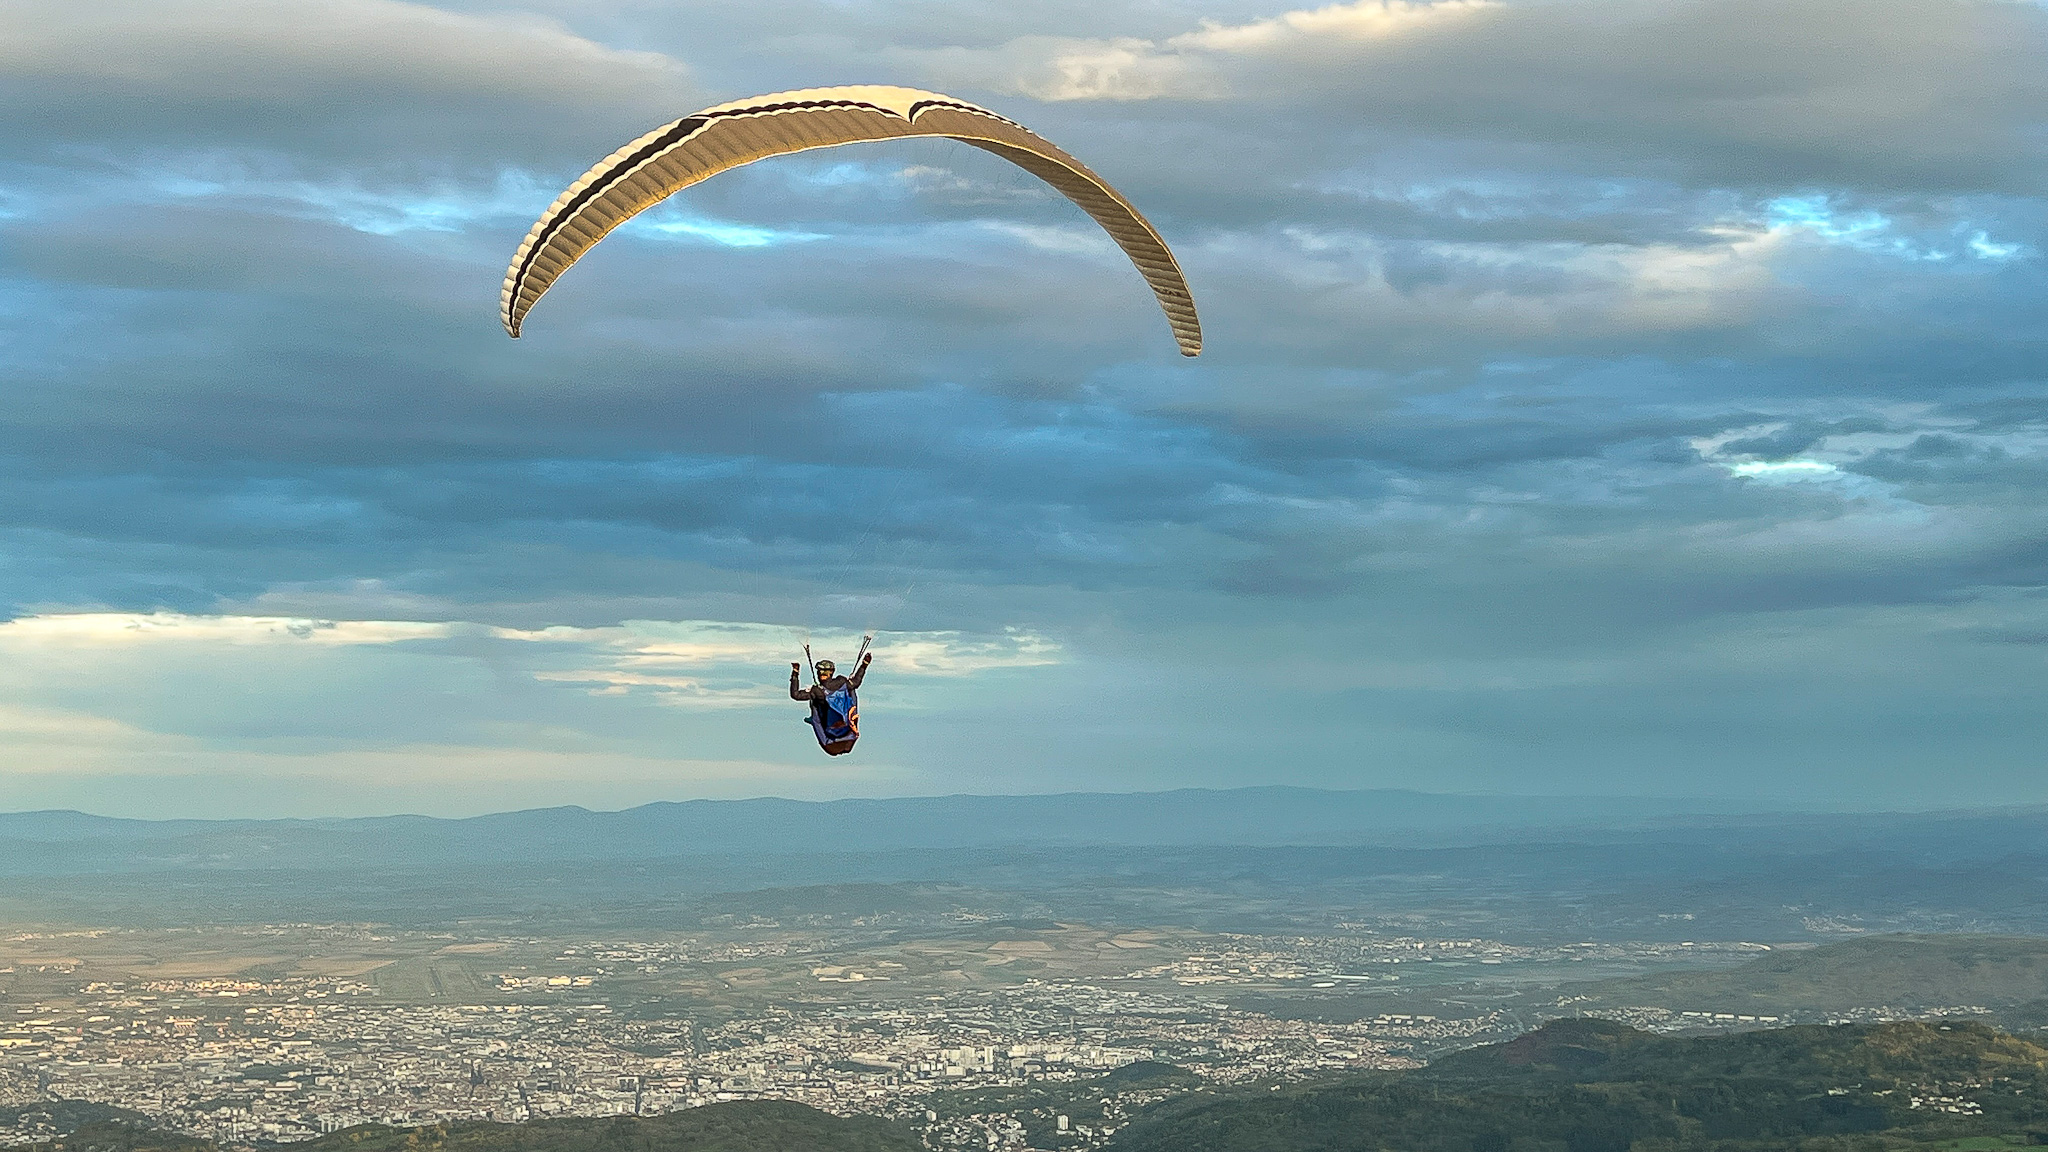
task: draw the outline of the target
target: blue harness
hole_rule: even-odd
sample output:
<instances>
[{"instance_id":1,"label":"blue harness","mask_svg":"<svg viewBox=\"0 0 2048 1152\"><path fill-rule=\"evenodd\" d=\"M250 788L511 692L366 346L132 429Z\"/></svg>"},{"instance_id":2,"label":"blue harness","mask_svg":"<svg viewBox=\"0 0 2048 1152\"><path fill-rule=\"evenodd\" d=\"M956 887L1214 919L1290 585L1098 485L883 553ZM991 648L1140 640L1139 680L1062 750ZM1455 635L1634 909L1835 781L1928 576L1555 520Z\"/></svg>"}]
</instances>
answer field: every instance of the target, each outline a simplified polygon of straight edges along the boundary
<instances>
[{"instance_id":1,"label":"blue harness","mask_svg":"<svg viewBox=\"0 0 2048 1152\"><path fill-rule=\"evenodd\" d=\"M856 694L850 685L844 685L828 693L824 700L813 700L808 720L823 750L832 755L841 755L851 750L858 738L858 703Z\"/></svg>"},{"instance_id":2,"label":"blue harness","mask_svg":"<svg viewBox=\"0 0 2048 1152\"><path fill-rule=\"evenodd\" d=\"M813 699L807 719L822 749L829 755L842 755L852 750L859 736L857 695L850 682L843 682L840 687L830 690L823 699ZM864 665L873 637L871 633L863 637L855 663L857 676ZM816 676L816 663L812 658L810 645L805 643L804 653Z\"/></svg>"}]
</instances>

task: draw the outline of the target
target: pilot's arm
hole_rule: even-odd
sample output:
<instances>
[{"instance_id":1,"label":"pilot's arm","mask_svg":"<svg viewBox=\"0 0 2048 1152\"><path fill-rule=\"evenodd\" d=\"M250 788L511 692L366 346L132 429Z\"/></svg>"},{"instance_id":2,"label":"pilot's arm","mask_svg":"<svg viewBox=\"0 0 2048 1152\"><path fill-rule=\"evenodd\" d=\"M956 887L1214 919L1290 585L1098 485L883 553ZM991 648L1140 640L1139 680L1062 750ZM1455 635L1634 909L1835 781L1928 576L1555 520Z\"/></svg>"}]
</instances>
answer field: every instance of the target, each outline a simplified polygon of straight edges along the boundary
<instances>
[{"instance_id":1,"label":"pilot's arm","mask_svg":"<svg viewBox=\"0 0 2048 1152\"><path fill-rule=\"evenodd\" d=\"M865 674L873 659L872 653L867 653L862 656L859 666L849 680L849 685L856 690L860 687Z\"/></svg>"},{"instance_id":2,"label":"pilot's arm","mask_svg":"<svg viewBox=\"0 0 2048 1152\"><path fill-rule=\"evenodd\" d=\"M790 695L793 700L806 701L813 700L813 696L809 689L800 687L800 678L801 664L793 661L789 684Z\"/></svg>"}]
</instances>

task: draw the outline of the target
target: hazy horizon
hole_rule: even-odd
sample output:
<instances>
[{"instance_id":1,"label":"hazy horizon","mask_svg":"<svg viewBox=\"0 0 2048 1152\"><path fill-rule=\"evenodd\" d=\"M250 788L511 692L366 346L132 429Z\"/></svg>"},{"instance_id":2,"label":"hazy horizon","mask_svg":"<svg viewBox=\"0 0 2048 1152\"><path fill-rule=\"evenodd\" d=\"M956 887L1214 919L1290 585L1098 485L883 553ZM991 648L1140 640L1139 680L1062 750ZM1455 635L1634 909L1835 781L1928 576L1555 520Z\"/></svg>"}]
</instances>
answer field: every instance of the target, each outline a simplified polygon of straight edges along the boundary
<instances>
[{"instance_id":1,"label":"hazy horizon","mask_svg":"<svg viewBox=\"0 0 2048 1152\"><path fill-rule=\"evenodd\" d=\"M1729 817L2019 814L2048 806L2040 804L1913 805L1855 804L1814 800L1802 803L1748 804L1739 798L1672 794L1592 794L1484 791L1440 792L1403 788L1323 788L1308 785L1254 785L1118 790L1075 789L1031 792L914 792L812 797L774 794L658 797L610 807L565 802L512 807L452 806L438 810L397 808L281 813L231 811L233 802L209 801L189 812L167 811L142 800L124 811L115 800L102 809L52 807L0 809L0 817L46 814L75 814L115 820L170 821L302 820L306 821L418 817L448 820L566 810L606 815L654 807L698 804L731 805L759 802L822 806L844 803L945 800L1023 800L1069 798L1143 798L1189 794L1212 795L1272 791L1351 796L1396 796L1449 801L1523 801L1586 806L1589 816L1615 817L1631 813L1673 816Z\"/></svg>"}]
</instances>

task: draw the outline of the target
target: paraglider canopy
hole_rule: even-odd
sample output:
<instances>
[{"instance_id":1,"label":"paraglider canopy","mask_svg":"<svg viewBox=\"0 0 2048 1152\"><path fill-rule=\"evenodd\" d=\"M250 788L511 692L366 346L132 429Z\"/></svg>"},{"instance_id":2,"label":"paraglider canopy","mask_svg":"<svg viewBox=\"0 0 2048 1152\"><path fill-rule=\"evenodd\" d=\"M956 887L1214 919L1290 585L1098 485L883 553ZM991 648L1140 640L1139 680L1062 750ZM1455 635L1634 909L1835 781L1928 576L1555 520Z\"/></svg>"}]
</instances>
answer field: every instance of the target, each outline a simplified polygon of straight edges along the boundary
<instances>
[{"instance_id":1,"label":"paraglider canopy","mask_svg":"<svg viewBox=\"0 0 2048 1152\"><path fill-rule=\"evenodd\" d=\"M970 103L933 92L890 86L859 85L790 91L721 104L664 125L619 149L566 189L534 225L512 260L502 291L502 322L515 338L529 310L563 272L611 230L678 191L724 171L767 157L860 142L912 137L946 137L992 152L1036 175L1088 213L1125 252L1154 292L1184 356L1196 356L1202 345L1200 324L1188 286L1173 254L1151 224L1115 189L1069 154L1019 124Z\"/></svg>"}]
</instances>

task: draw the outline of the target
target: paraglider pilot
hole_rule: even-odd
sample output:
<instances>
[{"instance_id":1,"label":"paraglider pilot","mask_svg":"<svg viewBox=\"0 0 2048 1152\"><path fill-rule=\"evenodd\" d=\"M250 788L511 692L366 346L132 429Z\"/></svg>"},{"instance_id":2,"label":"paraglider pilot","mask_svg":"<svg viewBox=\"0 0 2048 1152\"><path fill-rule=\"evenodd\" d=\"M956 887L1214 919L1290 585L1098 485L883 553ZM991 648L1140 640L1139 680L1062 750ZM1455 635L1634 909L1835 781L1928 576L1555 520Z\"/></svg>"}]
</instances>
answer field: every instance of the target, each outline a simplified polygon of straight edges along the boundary
<instances>
[{"instance_id":1,"label":"paraglider pilot","mask_svg":"<svg viewBox=\"0 0 2048 1152\"><path fill-rule=\"evenodd\" d=\"M873 658L871 653L863 652L852 677L842 677L836 674L836 665L830 660L817 661L815 667L816 683L807 688L801 686L801 663L793 661L790 679L791 699L809 702L810 710L807 719L824 751L835 756L850 752L858 738L858 707L856 693Z\"/></svg>"}]
</instances>

